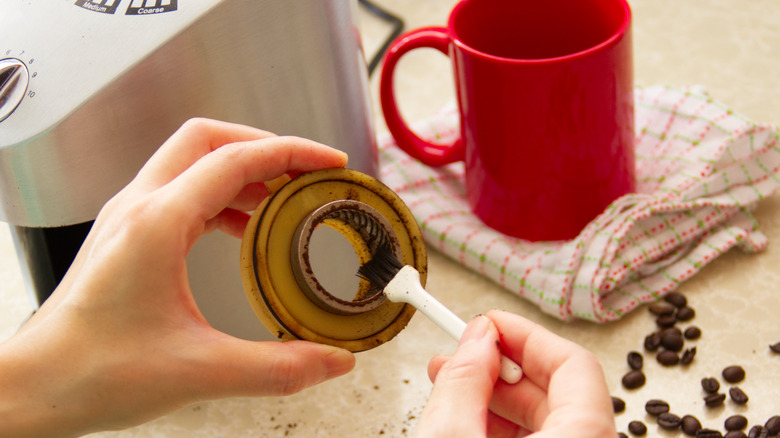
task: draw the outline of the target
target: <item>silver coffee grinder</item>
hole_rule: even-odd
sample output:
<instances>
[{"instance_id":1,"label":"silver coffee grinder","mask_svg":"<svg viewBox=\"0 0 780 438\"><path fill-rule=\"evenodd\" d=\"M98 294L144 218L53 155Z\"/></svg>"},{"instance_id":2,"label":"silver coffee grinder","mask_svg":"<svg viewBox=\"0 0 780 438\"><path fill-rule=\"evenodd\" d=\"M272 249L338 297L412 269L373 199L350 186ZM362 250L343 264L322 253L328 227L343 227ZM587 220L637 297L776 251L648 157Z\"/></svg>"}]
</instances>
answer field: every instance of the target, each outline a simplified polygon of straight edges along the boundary
<instances>
[{"instance_id":1,"label":"silver coffee grinder","mask_svg":"<svg viewBox=\"0 0 780 438\"><path fill-rule=\"evenodd\" d=\"M207 117L255 126L276 133L306 137L342 149L350 155L350 167L375 176L377 161L375 139L368 95L366 65L355 20L355 0L50 0L46 1L8 1L0 3L0 219L10 224L25 281L34 307L43 302L64 275L102 205L128 183L155 149L189 117ZM248 306L241 284L238 260L240 241L214 232L201 239L188 257L190 279L198 305L213 327L246 339L271 339Z\"/></svg>"}]
</instances>

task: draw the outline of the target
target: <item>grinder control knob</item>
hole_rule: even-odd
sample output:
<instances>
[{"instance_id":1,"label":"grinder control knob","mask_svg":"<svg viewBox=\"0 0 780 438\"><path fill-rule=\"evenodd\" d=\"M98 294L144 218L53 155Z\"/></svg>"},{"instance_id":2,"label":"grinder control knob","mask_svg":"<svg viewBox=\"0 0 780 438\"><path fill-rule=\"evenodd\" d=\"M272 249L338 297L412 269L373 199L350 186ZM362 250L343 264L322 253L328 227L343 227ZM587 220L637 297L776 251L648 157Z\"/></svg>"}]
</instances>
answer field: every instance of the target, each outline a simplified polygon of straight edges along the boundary
<instances>
[{"instance_id":1,"label":"grinder control knob","mask_svg":"<svg viewBox=\"0 0 780 438\"><path fill-rule=\"evenodd\" d=\"M29 80L29 74L26 66L21 60L13 58L8 58L4 59L0 59L0 122L6 119L16 108L22 100L26 93Z\"/></svg>"}]
</instances>

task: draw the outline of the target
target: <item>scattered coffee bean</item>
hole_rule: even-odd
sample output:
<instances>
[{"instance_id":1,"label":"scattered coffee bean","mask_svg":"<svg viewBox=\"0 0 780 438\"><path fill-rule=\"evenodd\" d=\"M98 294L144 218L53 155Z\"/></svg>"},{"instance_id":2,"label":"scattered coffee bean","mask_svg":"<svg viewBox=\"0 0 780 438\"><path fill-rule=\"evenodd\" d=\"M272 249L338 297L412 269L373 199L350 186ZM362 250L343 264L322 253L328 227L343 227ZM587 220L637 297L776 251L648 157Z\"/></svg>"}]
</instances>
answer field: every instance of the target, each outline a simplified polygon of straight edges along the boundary
<instances>
[{"instance_id":1,"label":"scattered coffee bean","mask_svg":"<svg viewBox=\"0 0 780 438\"><path fill-rule=\"evenodd\" d=\"M724 438L748 438L746 434L743 431L737 430L733 431L731 431L727 432L724 436Z\"/></svg>"},{"instance_id":2,"label":"scattered coffee bean","mask_svg":"<svg viewBox=\"0 0 780 438\"><path fill-rule=\"evenodd\" d=\"M729 389L729 394L733 402L740 405L744 405L748 402L749 398L739 387L734 386Z\"/></svg>"},{"instance_id":3,"label":"scattered coffee bean","mask_svg":"<svg viewBox=\"0 0 780 438\"><path fill-rule=\"evenodd\" d=\"M653 304L649 306L649 311L653 314L657 316L670 315L675 313L676 309L675 307L663 304Z\"/></svg>"},{"instance_id":4,"label":"scattered coffee bean","mask_svg":"<svg viewBox=\"0 0 780 438\"><path fill-rule=\"evenodd\" d=\"M690 364L693 360L696 354L696 347L692 347L690 348L685 350L682 355L680 359L680 363L684 365L686 365Z\"/></svg>"},{"instance_id":5,"label":"scattered coffee bean","mask_svg":"<svg viewBox=\"0 0 780 438\"><path fill-rule=\"evenodd\" d=\"M648 414L656 416L660 415L660 414L669 412L670 408L669 404L663 400L655 399L651 399L646 402L645 409Z\"/></svg>"},{"instance_id":6,"label":"scattered coffee bean","mask_svg":"<svg viewBox=\"0 0 780 438\"><path fill-rule=\"evenodd\" d=\"M701 330L696 326L689 326L684 332L684 337L687 339L691 340L698 339L701 335Z\"/></svg>"},{"instance_id":7,"label":"scattered coffee bean","mask_svg":"<svg viewBox=\"0 0 780 438\"><path fill-rule=\"evenodd\" d=\"M655 355L658 362L665 366L669 366L676 365L679 361L679 357L677 353L673 351L669 350L664 350Z\"/></svg>"},{"instance_id":8,"label":"scattered coffee bean","mask_svg":"<svg viewBox=\"0 0 780 438\"><path fill-rule=\"evenodd\" d=\"M681 293L673 291L664 296L664 300L669 303L678 308L683 307L687 305L687 298Z\"/></svg>"},{"instance_id":9,"label":"scattered coffee bean","mask_svg":"<svg viewBox=\"0 0 780 438\"><path fill-rule=\"evenodd\" d=\"M684 340L682 336L676 332L672 331L666 332L661 334L661 344L665 349L670 350L677 352L681 351L684 344Z\"/></svg>"},{"instance_id":10,"label":"scattered coffee bean","mask_svg":"<svg viewBox=\"0 0 780 438\"><path fill-rule=\"evenodd\" d=\"M780 416L775 415L769 418L765 424L764 428L765 427L770 435L776 435L780 434Z\"/></svg>"},{"instance_id":11,"label":"scattered coffee bean","mask_svg":"<svg viewBox=\"0 0 780 438\"><path fill-rule=\"evenodd\" d=\"M724 426L727 431L742 430L747 426L748 422L747 418L741 415L733 415L725 419Z\"/></svg>"},{"instance_id":12,"label":"scattered coffee bean","mask_svg":"<svg viewBox=\"0 0 780 438\"><path fill-rule=\"evenodd\" d=\"M648 335L647 336L644 341L644 348L648 351L656 351L661 343L661 336L659 332L655 332Z\"/></svg>"},{"instance_id":13,"label":"scattered coffee bean","mask_svg":"<svg viewBox=\"0 0 780 438\"><path fill-rule=\"evenodd\" d=\"M725 401L726 395L722 393L718 393L716 394L711 394L705 397L704 398L705 405L710 407L714 407L722 405Z\"/></svg>"},{"instance_id":14,"label":"scattered coffee bean","mask_svg":"<svg viewBox=\"0 0 780 438\"><path fill-rule=\"evenodd\" d=\"M764 438L768 437L768 429L763 426L759 425L754 425L750 430L748 434L748 438Z\"/></svg>"},{"instance_id":15,"label":"scattered coffee bean","mask_svg":"<svg viewBox=\"0 0 780 438\"><path fill-rule=\"evenodd\" d=\"M722 375L725 380L730 383L736 383L742 381L745 377L745 371L742 367L737 365L733 365L725 368L722 372Z\"/></svg>"},{"instance_id":16,"label":"scattered coffee bean","mask_svg":"<svg viewBox=\"0 0 780 438\"><path fill-rule=\"evenodd\" d=\"M780 342L777 343L769 346L770 350L774 352L775 353L780 353Z\"/></svg>"},{"instance_id":17,"label":"scattered coffee bean","mask_svg":"<svg viewBox=\"0 0 780 438\"><path fill-rule=\"evenodd\" d=\"M684 306L686 307L679 308L677 312L677 320L680 321L688 321L694 318L695 316L695 311L692 307Z\"/></svg>"},{"instance_id":18,"label":"scattered coffee bean","mask_svg":"<svg viewBox=\"0 0 780 438\"><path fill-rule=\"evenodd\" d=\"M676 316L674 314L670 315L664 315L660 316L656 319L656 323L658 327L663 328L668 328L673 326L676 324L677 320Z\"/></svg>"},{"instance_id":19,"label":"scattered coffee bean","mask_svg":"<svg viewBox=\"0 0 780 438\"><path fill-rule=\"evenodd\" d=\"M676 335L682 336L682 330L675 326L674 326L667 328L663 329L659 332L663 338L664 335L673 334L678 334Z\"/></svg>"},{"instance_id":20,"label":"scattered coffee bean","mask_svg":"<svg viewBox=\"0 0 780 438\"><path fill-rule=\"evenodd\" d=\"M628 389L635 389L640 387L644 385L646 381L646 377L641 371L637 370L632 370L623 376L622 381L623 386Z\"/></svg>"},{"instance_id":21,"label":"scattered coffee bean","mask_svg":"<svg viewBox=\"0 0 780 438\"><path fill-rule=\"evenodd\" d=\"M617 397L612 396L611 399L612 399L613 409L615 413L619 413L624 411L626 406L625 401Z\"/></svg>"},{"instance_id":22,"label":"scattered coffee bean","mask_svg":"<svg viewBox=\"0 0 780 438\"><path fill-rule=\"evenodd\" d=\"M700 429L700 430L696 432L696 438L723 438L723 436L721 432L716 430L708 429Z\"/></svg>"},{"instance_id":23,"label":"scattered coffee bean","mask_svg":"<svg viewBox=\"0 0 780 438\"><path fill-rule=\"evenodd\" d=\"M635 351L630 351L627 356L627 361L630 368L634 370L638 370L642 369L643 363L643 357L640 353Z\"/></svg>"},{"instance_id":24,"label":"scattered coffee bean","mask_svg":"<svg viewBox=\"0 0 780 438\"><path fill-rule=\"evenodd\" d=\"M628 426L628 429L631 434L641 436L646 434L647 432L647 428L645 424L640 421L631 421Z\"/></svg>"},{"instance_id":25,"label":"scattered coffee bean","mask_svg":"<svg viewBox=\"0 0 780 438\"><path fill-rule=\"evenodd\" d=\"M716 393L720 389L720 385L717 379L710 377L701 379L701 385L704 391L711 394Z\"/></svg>"},{"instance_id":26,"label":"scattered coffee bean","mask_svg":"<svg viewBox=\"0 0 780 438\"><path fill-rule=\"evenodd\" d=\"M681 418L669 412L666 412L659 415L657 419L658 425L665 429L669 429L669 430L678 428L681 424Z\"/></svg>"},{"instance_id":27,"label":"scattered coffee bean","mask_svg":"<svg viewBox=\"0 0 780 438\"><path fill-rule=\"evenodd\" d=\"M618 438L628 438L628 435L622 432L619 432L618 434Z\"/></svg>"},{"instance_id":28,"label":"scattered coffee bean","mask_svg":"<svg viewBox=\"0 0 780 438\"><path fill-rule=\"evenodd\" d=\"M691 415L684 415L681 420L681 428L683 432L687 435L691 436L695 436L697 432L702 429L701 424L697 418Z\"/></svg>"}]
</instances>

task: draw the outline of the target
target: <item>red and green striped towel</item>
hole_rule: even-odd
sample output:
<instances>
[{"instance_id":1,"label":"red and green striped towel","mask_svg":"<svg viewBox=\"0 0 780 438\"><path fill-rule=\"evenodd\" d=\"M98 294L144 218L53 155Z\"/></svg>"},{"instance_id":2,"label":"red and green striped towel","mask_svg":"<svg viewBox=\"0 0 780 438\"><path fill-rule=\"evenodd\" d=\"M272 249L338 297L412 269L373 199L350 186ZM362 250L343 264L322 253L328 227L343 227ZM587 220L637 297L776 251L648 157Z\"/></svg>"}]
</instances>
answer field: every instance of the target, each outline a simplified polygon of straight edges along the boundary
<instances>
[{"instance_id":1,"label":"red and green striped towel","mask_svg":"<svg viewBox=\"0 0 780 438\"><path fill-rule=\"evenodd\" d=\"M570 241L533 242L507 237L483 225L470 211L465 197L462 162L435 169L423 165L397 148L391 136L380 136L380 179L401 196L413 212L428 244L462 264L492 279L510 292L535 303L544 311L563 320L578 318L601 322L615 320L641 304L655 300L674 289L709 262L736 245L748 253L762 250L768 243L750 212L759 201L775 192L780 185L779 130L769 125L755 123L711 98L701 87L659 87L635 88L637 193L619 198ZM459 134L457 109L449 108L430 118L414 125L415 132L431 141L449 142Z\"/></svg>"}]
</instances>

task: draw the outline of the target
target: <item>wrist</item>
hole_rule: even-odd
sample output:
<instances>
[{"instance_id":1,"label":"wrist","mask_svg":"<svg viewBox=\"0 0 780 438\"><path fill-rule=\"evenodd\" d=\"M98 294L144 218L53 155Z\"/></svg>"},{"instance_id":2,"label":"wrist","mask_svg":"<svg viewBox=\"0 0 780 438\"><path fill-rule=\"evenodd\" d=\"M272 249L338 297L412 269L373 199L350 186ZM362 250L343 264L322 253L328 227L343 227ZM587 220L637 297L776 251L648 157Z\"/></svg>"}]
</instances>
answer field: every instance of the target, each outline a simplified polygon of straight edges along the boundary
<instances>
[{"instance_id":1,"label":"wrist","mask_svg":"<svg viewBox=\"0 0 780 438\"><path fill-rule=\"evenodd\" d=\"M36 437L76 437L92 431L86 428L90 423L87 413L90 409L85 403L86 399L78 395L84 391L79 389L83 380L81 376L87 371L72 367L66 357L72 356L58 353L48 342L41 343L37 342L27 332L18 334L0 345L0 436L17 438ZM58 333L51 336L56 339Z\"/></svg>"}]
</instances>

